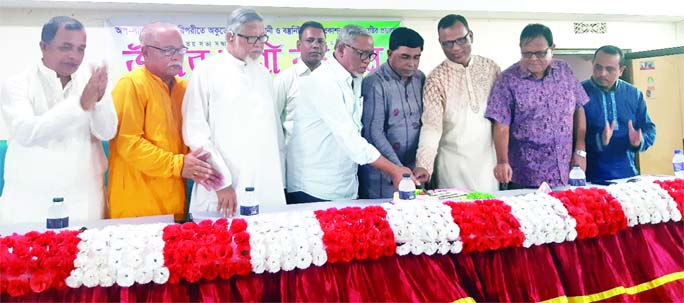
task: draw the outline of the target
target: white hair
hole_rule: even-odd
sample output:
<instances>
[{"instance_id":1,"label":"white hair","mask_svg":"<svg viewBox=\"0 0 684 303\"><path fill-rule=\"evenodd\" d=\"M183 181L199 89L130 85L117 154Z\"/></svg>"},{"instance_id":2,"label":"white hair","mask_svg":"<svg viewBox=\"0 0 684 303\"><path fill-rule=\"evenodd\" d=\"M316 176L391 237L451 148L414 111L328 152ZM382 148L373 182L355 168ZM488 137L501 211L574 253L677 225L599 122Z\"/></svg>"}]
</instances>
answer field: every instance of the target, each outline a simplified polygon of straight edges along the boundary
<instances>
[{"instance_id":1,"label":"white hair","mask_svg":"<svg viewBox=\"0 0 684 303\"><path fill-rule=\"evenodd\" d=\"M362 27L353 24L349 24L340 29L334 48L337 49L345 44L349 45L353 43L355 38L359 36L363 36L372 37L368 30Z\"/></svg>"},{"instance_id":2,"label":"white hair","mask_svg":"<svg viewBox=\"0 0 684 303\"><path fill-rule=\"evenodd\" d=\"M151 42L157 40L157 36L160 30L171 30L181 32L176 24L165 22L154 22L144 26L140 33L139 38L141 45L147 46Z\"/></svg>"},{"instance_id":3,"label":"white hair","mask_svg":"<svg viewBox=\"0 0 684 303\"><path fill-rule=\"evenodd\" d=\"M259 22L263 22L263 18L253 9L247 8L238 8L233 11L228 18L228 21L226 29L227 32L238 33L241 28L246 24L252 22L258 21Z\"/></svg>"}]
</instances>

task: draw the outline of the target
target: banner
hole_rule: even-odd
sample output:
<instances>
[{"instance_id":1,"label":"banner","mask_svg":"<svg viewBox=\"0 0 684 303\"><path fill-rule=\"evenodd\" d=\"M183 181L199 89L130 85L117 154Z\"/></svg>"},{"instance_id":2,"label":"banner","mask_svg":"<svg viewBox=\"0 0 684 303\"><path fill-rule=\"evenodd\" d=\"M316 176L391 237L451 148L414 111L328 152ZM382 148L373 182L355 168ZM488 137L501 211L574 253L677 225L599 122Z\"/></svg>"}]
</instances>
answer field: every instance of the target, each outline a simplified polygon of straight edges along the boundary
<instances>
[{"instance_id":1,"label":"banner","mask_svg":"<svg viewBox=\"0 0 684 303\"><path fill-rule=\"evenodd\" d=\"M105 22L109 33L108 59L112 76L118 77L144 64L139 37L143 25L152 22L162 20L173 23L179 26L184 42L189 49L184 58L183 69L178 76L187 77L199 62L213 55L225 51L226 43L226 18L220 17L171 17L165 18L129 17L110 19ZM299 26L307 20L303 19L276 19L271 21L264 20L265 31L269 38L263 52L263 65L274 75L296 63L299 57L299 52L296 47L299 31ZM378 55L369 65L367 70L370 72L379 67L388 58L386 53L390 34L393 29L400 26L400 20L379 20L375 21L359 20L316 20L326 28L326 41L329 49L324 59L331 58L334 44L340 29L347 24L355 24L365 28L371 33L374 39L375 51Z\"/></svg>"}]
</instances>

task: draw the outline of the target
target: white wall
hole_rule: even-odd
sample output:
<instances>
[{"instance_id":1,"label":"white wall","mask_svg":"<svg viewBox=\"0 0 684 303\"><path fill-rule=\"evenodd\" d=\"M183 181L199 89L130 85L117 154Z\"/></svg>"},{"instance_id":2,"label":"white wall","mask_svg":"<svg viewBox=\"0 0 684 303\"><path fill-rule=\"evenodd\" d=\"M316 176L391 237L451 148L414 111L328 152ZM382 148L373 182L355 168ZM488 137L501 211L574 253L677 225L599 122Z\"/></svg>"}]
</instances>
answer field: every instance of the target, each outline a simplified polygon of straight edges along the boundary
<instances>
[{"instance_id":1,"label":"white wall","mask_svg":"<svg viewBox=\"0 0 684 303\"><path fill-rule=\"evenodd\" d=\"M541 23L549 26L553 33L555 43L557 48L566 49L594 49L606 44L613 44L622 48L637 51L656 49L676 46L676 27L674 23L662 22L608 22L607 34L574 34L573 20L568 21L548 20L498 20L474 19L468 22L474 34L473 52L493 59L504 69L519 60L519 34L528 23ZM436 26L439 19L405 19L404 24L415 29L427 40L421 64L421 70L428 71L441 62L444 57L438 42Z\"/></svg>"},{"instance_id":2,"label":"white wall","mask_svg":"<svg viewBox=\"0 0 684 303\"><path fill-rule=\"evenodd\" d=\"M474 52L494 59L504 69L519 59L518 37L521 30L527 23L538 22L548 25L552 30L557 48L595 48L608 43L637 51L684 45L684 22L640 22L608 21L608 34L600 35L592 34L576 35L573 31L573 20L529 20L472 18L469 22L475 36ZM149 15L166 15L163 11L151 12L147 11L125 10L116 11L110 10L84 10L45 8L22 8L0 7L0 37L4 45L0 49L0 58L4 59L4 72L0 74L0 88L10 74L23 70L30 64L40 59L38 44L42 24L52 16L59 15L70 15L82 21L86 27L88 35L88 45L84 62L93 62L101 60L105 55L105 38L108 33L103 27L104 21L109 18L120 16ZM403 24L416 30L423 36L426 42L420 69L427 73L445 58L437 41L436 26L439 18L418 18L407 16L402 18ZM209 15L205 12L175 12L174 14L184 14ZM338 17L345 18L350 17L350 12L340 10ZM0 138L6 138L6 130L0 124ZM329 15L325 17L336 17Z\"/></svg>"}]
</instances>

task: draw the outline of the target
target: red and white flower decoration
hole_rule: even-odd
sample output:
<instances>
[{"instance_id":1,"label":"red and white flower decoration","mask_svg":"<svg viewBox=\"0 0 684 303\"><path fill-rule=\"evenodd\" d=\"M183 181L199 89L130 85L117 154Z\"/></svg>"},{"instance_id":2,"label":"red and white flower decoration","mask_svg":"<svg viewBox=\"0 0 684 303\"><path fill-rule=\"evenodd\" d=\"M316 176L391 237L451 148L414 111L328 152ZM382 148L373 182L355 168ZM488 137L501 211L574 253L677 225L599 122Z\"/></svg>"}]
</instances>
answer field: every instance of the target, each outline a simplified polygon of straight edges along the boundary
<instances>
[{"instance_id":1,"label":"red and white flower decoration","mask_svg":"<svg viewBox=\"0 0 684 303\"><path fill-rule=\"evenodd\" d=\"M539 193L499 199L451 202L419 201L378 206L334 208L324 210L265 214L246 218L207 220L198 223L170 224L120 225L83 231L38 232L0 237L0 292L15 296L61 287L130 286L134 284L196 282L201 280L228 279L236 275L305 269L313 265L371 259L394 255L425 255L494 250L509 247L540 245L617 233L628 226L676 221L681 221L684 201L684 179L614 185L602 188L580 188L548 194Z\"/></svg>"}]
</instances>

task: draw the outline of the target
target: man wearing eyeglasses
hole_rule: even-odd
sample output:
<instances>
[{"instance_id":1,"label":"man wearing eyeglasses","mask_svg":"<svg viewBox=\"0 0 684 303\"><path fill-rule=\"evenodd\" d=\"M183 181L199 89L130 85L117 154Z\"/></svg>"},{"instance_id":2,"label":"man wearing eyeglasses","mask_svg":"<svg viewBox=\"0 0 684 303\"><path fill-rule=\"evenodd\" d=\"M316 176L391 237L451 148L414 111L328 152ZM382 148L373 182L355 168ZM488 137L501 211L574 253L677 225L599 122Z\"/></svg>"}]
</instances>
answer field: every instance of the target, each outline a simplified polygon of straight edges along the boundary
<instances>
[{"instance_id":1,"label":"man wearing eyeglasses","mask_svg":"<svg viewBox=\"0 0 684 303\"><path fill-rule=\"evenodd\" d=\"M372 37L367 30L355 25L348 25L340 29L335 45L332 59L326 61L313 71L309 77L303 78L300 84L303 97L295 112L292 136L288 146L287 163L287 190L290 203L317 202L315 201L356 199L358 195L358 181L357 177L358 165L368 164L388 174L397 187L404 173L412 173L408 168L395 165L380 154L377 149L367 142L360 134L362 128L361 119L362 114L361 79L369 64L376 56Z\"/></svg>"},{"instance_id":2,"label":"man wearing eyeglasses","mask_svg":"<svg viewBox=\"0 0 684 303\"><path fill-rule=\"evenodd\" d=\"M362 84L363 108L363 137L380 151L382 155L396 165L414 168L416 151L418 144L418 136L421 128L420 119L423 107L422 95L425 76L418 68L423 47L424 39L415 31L405 27L400 27L393 30L390 35L388 55L388 60L364 79ZM366 199L392 198L395 189L389 176L369 165L361 165L359 169L359 197Z\"/></svg>"},{"instance_id":3,"label":"man wearing eyeglasses","mask_svg":"<svg viewBox=\"0 0 684 303\"><path fill-rule=\"evenodd\" d=\"M586 176L588 181L600 181L633 177L639 174L635 164L636 153L645 151L654 144L656 136L656 128L647 111L647 107L643 97L643 93L634 86L624 81L619 79L625 69L624 56L620 48L610 45L605 45L596 50L593 59L593 73L590 79L581 83L591 99L584 106L587 122L587 134L586 138L587 154L587 169Z\"/></svg>"},{"instance_id":4,"label":"man wearing eyeglasses","mask_svg":"<svg viewBox=\"0 0 684 303\"><path fill-rule=\"evenodd\" d=\"M281 161L283 161L283 168L285 168L286 153L288 144L292 135L294 120L294 112L297 104L306 90L300 87L300 79L309 76L313 70L319 67L327 51L325 28L319 22L311 21L307 21L300 26L298 34L299 38L296 43L300 56L295 64L289 68L279 73L274 80L276 108L276 113L280 116L284 133L284 144L281 148Z\"/></svg>"},{"instance_id":5,"label":"man wearing eyeglasses","mask_svg":"<svg viewBox=\"0 0 684 303\"><path fill-rule=\"evenodd\" d=\"M42 56L41 60L35 60L28 69L11 77L5 82L0 99L0 107L9 135L5 166L5 182L4 193L0 202L0 224L35 223L45 223L49 206L53 198L64 197L68 215L72 220L83 221L102 219L105 212L104 175L107 165L101 142L112 138L116 132L117 120L115 110L110 97L106 92L108 78L106 66L92 66L79 70L84 57L86 46L86 32L81 22L70 17L56 16L43 25L39 45Z\"/></svg>"},{"instance_id":6,"label":"man wearing eyeglasses","mask_svg":"<svg viewBox=\"0 0 684 303\"><path fill-rule=\"evenodd\" d=\"M542 24L530 24L525 27L520 36L521 59L503 72L496 82L490 95L486 116L494 122L494 139L496 147L497 163L494 174L498 181L508 185L508 189L537 187L545 181L552 187L567 185L571 163L580 165L584 169L586 165L585 139L586 123L583 105L587 103L588 97L581 85L575 78L569 66L566 62L552 58L555 46L551 30Z\"/></svg>"},{"instance_id":7,"label":"man wearing eyeglasses","mask_svg":"<svg viewBox=\"0 0 684 303\"><path fill-rule=\"evenodd\" d=\"M207 161L208 155L197 152L189 153L181 137L181 105L187 82L177 76L181 69L184 55L187 51L177 26L169 23L154 23L144 26L140 36L145 65L121 77L112 93L120 122L118 133L115 139L111 141L109 182L110 214L113 218L130 217L185 213L186 197L184 178L191 179L208 187L218 182L220 176Z\"/></svg>"},{"instance_id":8,"label":"man wearing eyeglasses","mask_svg":"<svg viewBox=\"0 0 684 303\"><path fill-rule=\"evenodd\" d=\"M500 72L498 65L491 59L471 54L474 35L470 29L467 21L463 16L450 14L442 18L438 24L438 37L444 53L447 58L428 75L425 86L423 122L417 154L416 175L421 182L427 182L432 174L432 184L439 188L460 188L488 192L497 191L497 184L490 172L495 166L495 155L492 138L491 122L484 117L484 111L487 105L487 98L494 81Z\"/></svg>"},{"instance_id":9,"label":"man wearing eyeglasses","mask_svg":"<svg viewBox=\"0 0 684 303\"><path fill-rule=\"evenodd\" d=\"M190 208L192 212L217 211L220 215L230 217L235 215L238 204L245 198L246 187L253 187L256 198L263 210L285 205L283 178L279 148L283 138L279 115L276 114L273 87L270 75L265 67L259 64L268 37L265 33L262 17L253 9L241 8L233 11L228 19L226 39L226 51L204 60L195 68L189 82L183 105L183 137L190 150L205 150L211 154L210 161L224 178L214 191L195 185L192 192Z\"/></svg>"}]
</instances>

